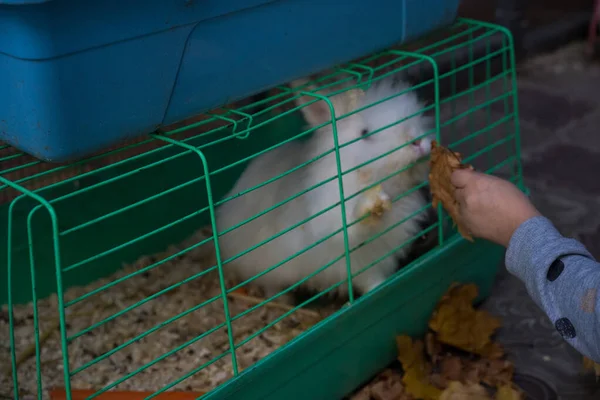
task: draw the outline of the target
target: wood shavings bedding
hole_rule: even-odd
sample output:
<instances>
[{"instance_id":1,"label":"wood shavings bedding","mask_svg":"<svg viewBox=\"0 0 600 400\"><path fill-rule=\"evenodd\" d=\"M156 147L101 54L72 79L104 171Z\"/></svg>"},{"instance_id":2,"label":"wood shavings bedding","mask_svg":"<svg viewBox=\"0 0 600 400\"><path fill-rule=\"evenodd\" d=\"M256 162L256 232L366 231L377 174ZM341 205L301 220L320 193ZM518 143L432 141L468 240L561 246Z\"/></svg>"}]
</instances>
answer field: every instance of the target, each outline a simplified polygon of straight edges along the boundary
<instances>
[{"instance_id":1,"label":"wood shavings bedding","mask_svg":"<svg viewBox=\"0 0 600 400\"><path fill-rule=\"evenodd\" d=\"M149 271L141 273L67 308L66 327L69 336L77 335L68 347L71 373L102 355L103 360L75 374L71 380L72 388L99 390L180 346L180 351L152 365L115 387L115 390L134 390L157 391L229 350L229 343L225 322L224 306L216 270L171 290L166 289L214 265L213 249L205 246L169 261ZM315 311L295 312L246 343L236 351L240 371L268 355L318 321L337 310L333 304ZM37 303L40 317L40 336L48 336L42 345L41 358L44 398L48 398L48 389L64 386L57 311L57 297L54 295ZM226 355L169 390L208 391L227 381L233 376L231 354ZM235 343L238 344L288 311L285 307L261 307L232 322ZM203 239L197 237L156 257L144 257L110 277L87 286L69 289L64 297L69 301L169 256ZM31 349L34 340L32 305L15 307L15 334L18 356ZM35 355L31 355L18 366L20 390L23 395L37 394ZM234 317L255 305L254 293L228 297L230 313ZM0 320L0 359L9 361L8 312L4 305ZM12 378L10 374L10 362L2 363L0 374L0 396L12 397ZM149 330L155 331L128 346L121 348L123 344ZM187 314L157 330L158 325L187 311ZM145 303L126 312L122 312L140 300ZM107 322L92 329L88 328L103 321ZM194 339L209 332L203 339ZM123 314L110 320L116 313ZM155 295L154 300L144 300Z\"/></svg>"}]
</instances>

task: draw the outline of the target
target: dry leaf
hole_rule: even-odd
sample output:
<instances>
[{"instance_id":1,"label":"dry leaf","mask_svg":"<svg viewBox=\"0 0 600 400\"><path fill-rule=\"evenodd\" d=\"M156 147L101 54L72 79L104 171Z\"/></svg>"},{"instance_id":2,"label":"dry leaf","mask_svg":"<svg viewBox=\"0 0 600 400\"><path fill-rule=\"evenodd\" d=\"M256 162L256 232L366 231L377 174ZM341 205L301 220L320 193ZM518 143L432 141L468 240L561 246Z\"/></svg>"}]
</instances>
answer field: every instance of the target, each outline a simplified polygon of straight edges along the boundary
<instances>
[{"instance_id":1,"label":"dry leaf","mask_svg":"<svg viewBox=\"0 0 600 400\"><path fill-rule=\"evenodd\" d=\"M495 398L495 400L520 400L523 398L522 397L521 393L510 385L503 385L498 388Z\"/></svg>"},{"instance_id":2,"label":"dry leaf","mask_svg":"<svg viewBox=\"0 0 600 400\"><path fill-rule=\"evenodd\" d=\"M448 381L461 381L463 373L463 364L460 358L455 356L450 356L445 358L441 362L441 375Z\"/></svg>"},{"instance_id":3,"label":"dry leaf","mask_svg":"<svg viewBox=\"0 0 600 400\"><path fill-rule=\"evenodd\" d=\"M414 341L408 336L397 337L398 359L401 362L404 372L402 380L404 384L406 392L416 398L426 400L437 400L442 392L432 385L429 379L429 375L431 371L431 366L426 360L424 354L424 343L419 340Z\"/></svg>"},{"instance_id":4,"label":"dry leaf","mask_svg":"<svg viewBox=\"0 0 600 400\"><path fill-rule=\"evenodd\" d=\"M459 382L451 382L447 389L443 391L438 400L492 400L484 387L478 384L467 384L465 385Z\"/></svg>"},{"instance_id":5,"label":"dry leaf","mask_svg":"<svg viewBox=\"0 0 600 400\"><path fill-rule=\"evenodd\" d=\"M596 363L590 359L586 357L585 356L583 362L584 364L584 368L587 370L594 371L596 377L600 377L600 364Z\"/></svg>"},{"instance_id":6,"label":"dry leaf","mask_svg":"<svg viewBox=\"0 0 600 400\"><path fill-rule=\"evenodd\" d=\"M404 335L396 338L396 342L398 351L398 359L401 363L404 370L411 369L419 369L428 372L430 369L423 355L423 350L424 346L422 341L418 340L413 341L410 337Z\"/></svg>"},{"instance_id":7,"label":"dry leaf","mask_svg":"<svg viewBox=\"0 0 600 400\"><path fill-rule=\"evenodd\" d=\"M497 360L482 359L474 361L464 360L464 368L463 381L473 383L483 383L490 386L499 387L505 385L510 385L513 379L514 367L512 363L506 360Z\"/></svg>"},{"instance_id":8,"label":"dry leaf","mask_svg":"<svg viewBox=\"0 0 600 400\"><path fill-rule=\"evenodd\" d=\"M441 389L445 389L448 385L448 382L441 374L437 373L432 373L429 378L431 384L437 388Z\"/></svg>"},{"instance_id":9,"label":"dry leaf","mask_svg":"<svg viewBox=\"0 0 600 400\"><path fill-rule=\"evenodd\" d=\"M403 377L403 381L406 392L418 399L425 400L439 400L442 391L432 385L429 380L427 375L423 375L416 370L412 369L406 371Z\"/></svg>"},{"instance_id":10,"label":"dry leaf","mask_svg":"<svg viewBox=\"0 0 600 400\"><path fill-rule=\"evenodd\" d=\"M486 372L485 365L481 361L477 361L472 361L466 363L464 375L464 381L470 383L480 383Z\"/></svg>"},{"instance_id":11,"label":"dry leaf","mask_svg":"<svg viewBox=\"0 0 600 400\"><path fill-rule=\"evenodd\" d=\"M500 387L510 385L513 379L514 367L512 363L506 360L483 360L479 361L484 365L484 372L481 378L482 382L491 386Z\"/></svg>"},{"instance_id":12,"label":"dry leaf","mask_svg":"<svg viewBox=\"0 0 600 400\"><path fill-rule=\"evenodd\" d=\"M442 346L437 340L433 333L430 332L425 335L425 346L427 354L430 358L433 364L437 364L440 358L440 354L442 350Z\"/></svg>"},{"instance_id":13,"label":"dry leaf","mask_svg":"<svg viewBox=\"0 0 600 400\"><path fill-rule=\"evenodd\" d=\"M490 358L498 358L504 355L499 345L491 341L491 337L500 326L499 320L486 312L474 309L472 304L478 293L477 286L471 285L452 286L447 294L440 301L429 323L430 329L437 333L437 338L439 342L473 353Z\"/></svg>"},{"instance_id":14,"label":"dry leaf","mask_svg":"<svg viewBox=\"0 0 600 400\"><path fill-rule=\"evenodd\" d=\"M402 376L390 369L385 370L371 382L367 396L365 391L358 392L363 396L351 400L368 399L385 400L389 399L406 400L418 399L429 400L492 400L493 388L495 388L494 400L522 400L522 393L512 384L514 368L512 362L502 359L503 353L500 346L491 341L491 337L500 325L499 320L482 311L475 310L472 305L478 294L477 286L472 285L453 285L442 298L435 309L429 324L431 331L426 334L424 340L414 340L407 336L397 336L398 358L404 371ZM444 346L453 346L471 354L466 356ZM473 353L482 357L472 357Z\"/></svg>"},{"instance_id":15,"label":"dry leaf","mask_svg":"<svg viewBox=\"0 0 600 400\"><path fill-rule=\"evenodd\" d=\"M364 387L356 393L351 396L349 400L413 400L413 397L406 392L402 383L402 376L397 372L390 369L387 369L382 372L368 385Z\"/></svg>"},{"instance_id":16,"label":"dry leaf","mask_svg":"<svg viewBox=\"0 0 600 400\"><path fill-rule=\"evenodd\" d=\"M459 204L454 195L455 189L451 182L451 176L454 171L458 169L473 169L472 165L462 164L461 154L450 150L442 146L439 146L436 141L433 141L431 147L430 170L429 177L430 189L432 196L432 204L436 208L439 201L451 217L459 232L466 240L473 241L473 238L460 221Z\"/></svg>"}]
</instances>

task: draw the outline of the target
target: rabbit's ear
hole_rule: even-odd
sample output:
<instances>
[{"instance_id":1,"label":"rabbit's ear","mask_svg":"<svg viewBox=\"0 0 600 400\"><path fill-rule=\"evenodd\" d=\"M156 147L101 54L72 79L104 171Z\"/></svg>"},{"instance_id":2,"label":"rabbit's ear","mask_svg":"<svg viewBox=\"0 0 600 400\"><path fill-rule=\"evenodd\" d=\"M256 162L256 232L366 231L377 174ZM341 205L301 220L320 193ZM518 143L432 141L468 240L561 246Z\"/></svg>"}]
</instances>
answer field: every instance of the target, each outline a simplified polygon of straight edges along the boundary
<instances>
[{"instance_id":1,"label":"rabbit's ear","mask_svg":"<svg viewBox=\"0 0 600 400\"><path fill-rule=\"evenodd\" d=\"M304 117L311 127L317 126L327 122L332 119L331 111L327 102L322 100L314 101L318 99L314 96L304 95L295 100L296 104L302 107L301 111ZM314 92L315 87L309 83L309 79L299 79L291 83L290 86L298 92ZM307 104L312 102L312 104L307 105Z\"/></svg>"}]
</instances>

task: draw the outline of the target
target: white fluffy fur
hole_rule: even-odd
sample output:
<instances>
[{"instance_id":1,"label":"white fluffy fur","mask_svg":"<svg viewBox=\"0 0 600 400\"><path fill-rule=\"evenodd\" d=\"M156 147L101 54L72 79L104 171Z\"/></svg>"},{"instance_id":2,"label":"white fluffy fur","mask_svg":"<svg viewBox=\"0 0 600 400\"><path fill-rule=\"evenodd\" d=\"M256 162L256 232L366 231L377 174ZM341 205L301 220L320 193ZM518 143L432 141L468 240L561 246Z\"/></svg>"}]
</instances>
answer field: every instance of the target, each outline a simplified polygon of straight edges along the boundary
<instances>
[{"instance_id":1,"label":"white fluffy fur","mask_svg":"<svg viewBox=\"0 0 600 400\"><path fill-rule=\"evenodd\" d=\"M220 237L220 248L224 261L232 257L340 201L338 178L299 197ZM217 219L219 233L322 181L337 175L336 154L332 153L278 180L226 203L219 208ZM294 254L302 251L342 227L341 209L340 205L225 265L225 269L234 272L242 281L251 278ZM309 140L284 145L253 160L227 196L234 195L287 171L333 148L334 144L330 123L316 132ZM370 263L383 256L381 261L354 279L352 284L362 293L366 293L380 284L397 270L397 257L407 253L404 249L384 257L389 252L416 234L420 229L418 222L422 213L371 242L356 249L350 256L352 273L356 273ZM271 296L304 278L344 253L344 235L339 233L253 281L264 289L267 296ZM370 132L420 111L423 107L413 91L337 121L337 128L340 145L360 137L364 128ZM427 125L425 117L418 116L340 149L342 169L347 170L395 148L425 133ZM343 177L343 190L346 198L379 179L410 164L429 151L431 141L427 138L418 146L412 144ZM391 209L383 214L376 225L356 224L348 228L348 241L352 249L371 237L412 214L425 205L425 201L417 190L408 195L393 203ZM427 168L424 162L422 167L415 167L382 183L383 197L395 198L426 179ZM321 291L347 278L346 258L342 258L305 283L304 288ZM359 106L370 104L409 88L407 84L388 79L378 84L374 84L359 100ZM330 119L328 106L323 100L302 109L308 123L315 126ZM362 216L357 211L368 199L366 195L358 195L345 203L348 224ZM353 106L350 91L332 98L338 116ZM347 295L347 285L341 285L338 290L339 295ZM307 95L297 102L303 104L312 100Z\"/></svg>"}]
</instances>

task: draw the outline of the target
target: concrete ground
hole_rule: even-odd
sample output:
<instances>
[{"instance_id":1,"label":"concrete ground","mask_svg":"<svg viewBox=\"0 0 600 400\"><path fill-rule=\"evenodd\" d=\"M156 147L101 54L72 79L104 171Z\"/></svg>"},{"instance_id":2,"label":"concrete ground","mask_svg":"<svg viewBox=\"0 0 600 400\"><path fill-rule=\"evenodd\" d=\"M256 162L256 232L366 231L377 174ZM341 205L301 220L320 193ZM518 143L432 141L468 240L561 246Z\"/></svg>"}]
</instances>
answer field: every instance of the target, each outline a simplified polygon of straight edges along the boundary
<instances>
[{"instance_id":1,"label":"concrete ground","mask_svg":"<svg viewBox=\"0 0 600 400\"><path fill-rule=\"evenodd\" d=\"M574 44L561 49L552 54L540 56L525 63L519 68L519 95L524 177L533 201L542 213L551 219L563 234L581 240L596 257L600 257L600 65L585 58L582 44ZM493 294L484 307L503 318L503 327L498 339L505 345L521 376L517 378L534 400L554 399L579 400L600 398L600 385L593 376L582 374L582 357L563 341L551 323L529 297L523 284L502 269Z\"/></svg>"}]
</instances>

